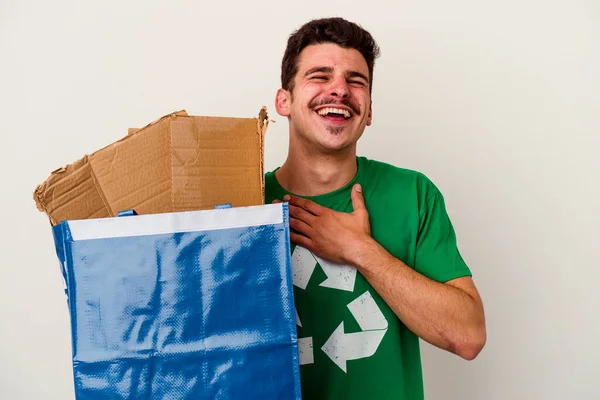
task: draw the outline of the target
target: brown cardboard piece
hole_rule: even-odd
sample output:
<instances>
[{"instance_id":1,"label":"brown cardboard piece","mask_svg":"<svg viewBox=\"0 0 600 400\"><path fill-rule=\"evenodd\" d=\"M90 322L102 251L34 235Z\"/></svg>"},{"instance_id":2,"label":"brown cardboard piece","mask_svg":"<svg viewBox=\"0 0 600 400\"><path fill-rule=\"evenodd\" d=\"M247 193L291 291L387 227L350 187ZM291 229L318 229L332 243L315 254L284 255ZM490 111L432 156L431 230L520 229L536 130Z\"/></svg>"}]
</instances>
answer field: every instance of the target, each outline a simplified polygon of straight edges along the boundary
<instances>
[{"instance_id":1,"label":"brown cardboard piece","mask_svg":"<svg viewBox=\"0 0 600 400\"><path fill-rule=\"evenodd\" d=\"M46 212L53 226L64 220L115 217L119 211L133 209L139 214L146 214L210 209L220 204L229 203L234 207L264 204L264 136L269 122L265 106L260 110L258 118L244 118L189 116L185 111L174 112L159 119L140 129L129 128L127 136L114 143L51 173L48 179L37 187L33 194L38 210Z\"/></svg>"}]
</instances>

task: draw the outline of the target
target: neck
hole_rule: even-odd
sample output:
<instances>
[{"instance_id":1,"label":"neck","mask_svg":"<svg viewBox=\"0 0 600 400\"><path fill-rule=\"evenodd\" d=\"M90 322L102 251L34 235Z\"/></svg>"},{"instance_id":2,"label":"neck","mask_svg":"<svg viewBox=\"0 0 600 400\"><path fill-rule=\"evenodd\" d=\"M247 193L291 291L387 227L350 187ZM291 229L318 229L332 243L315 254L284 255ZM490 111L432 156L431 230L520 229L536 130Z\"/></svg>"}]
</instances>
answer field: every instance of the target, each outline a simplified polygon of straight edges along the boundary
<instances>
[{"instance_id":1,"label":"neck","mask_svg":"<svg viewBox=\"0 0 600 400\"><path fill-rule=\"evenodd\" d=\"M341 152L331 153L326 153L308 150L299 146L290 146L288 157L282 166L276 172L277 179L281 186L289 192L302 196L315 196L331 192L344 186L354 178L357 172L356 157L356 145Z\"/></svg>"}]
</instances>

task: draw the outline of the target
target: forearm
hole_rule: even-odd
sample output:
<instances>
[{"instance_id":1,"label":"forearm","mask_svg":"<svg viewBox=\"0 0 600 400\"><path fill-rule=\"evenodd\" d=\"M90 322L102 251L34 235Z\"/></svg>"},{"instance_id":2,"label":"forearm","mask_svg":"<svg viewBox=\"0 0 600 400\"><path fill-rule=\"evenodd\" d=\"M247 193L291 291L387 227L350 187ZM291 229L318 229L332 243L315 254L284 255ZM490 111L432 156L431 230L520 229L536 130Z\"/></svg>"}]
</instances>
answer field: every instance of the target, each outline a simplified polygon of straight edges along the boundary
<instances>
[{"instance_id":1,"label":"forearm","mask_svg":"<svg viewBox=\"0 0 600 400\"><path fill-rule=\"evenodd\" d=\"M417 272L390 254L381 246L372 239L356 247L356 251L351 261L392 309L402 322L412 331L427 342L467 359L474 359L485 343L485 325L482 305L476 293L472 295L460 288L434 281Z\"/></svg>"}]
</instances>

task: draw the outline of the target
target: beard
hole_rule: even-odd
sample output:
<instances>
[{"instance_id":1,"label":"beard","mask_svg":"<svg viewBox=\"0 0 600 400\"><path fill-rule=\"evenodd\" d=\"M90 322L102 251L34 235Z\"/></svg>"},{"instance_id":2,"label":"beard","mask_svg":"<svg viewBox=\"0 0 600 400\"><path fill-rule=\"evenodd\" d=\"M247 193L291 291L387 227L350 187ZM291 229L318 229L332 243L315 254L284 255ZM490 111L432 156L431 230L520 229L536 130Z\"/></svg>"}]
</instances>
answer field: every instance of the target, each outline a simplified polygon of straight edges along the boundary
<instances>
[{"instance_id":1,"label":"beard","mask_svg":"<svg viewBox=\"0 0 600 400\"><path fill-rule=\"evenodd\" d=\"M337 135L341 134L346 127L337 127L327 126L326 128L329 133L333 135Z\"/></svg>"}]
</instances>

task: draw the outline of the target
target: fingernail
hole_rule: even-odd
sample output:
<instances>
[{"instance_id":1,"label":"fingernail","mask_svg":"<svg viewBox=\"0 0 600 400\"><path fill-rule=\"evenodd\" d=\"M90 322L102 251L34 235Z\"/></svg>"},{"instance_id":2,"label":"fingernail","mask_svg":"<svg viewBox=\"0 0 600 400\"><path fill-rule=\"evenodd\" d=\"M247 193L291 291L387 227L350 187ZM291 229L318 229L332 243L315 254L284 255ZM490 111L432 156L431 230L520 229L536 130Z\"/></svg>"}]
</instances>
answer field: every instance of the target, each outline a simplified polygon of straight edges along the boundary
<instances>
[{"instance_id":1,"label":"fingernail","mask_svg":"<svg viewBox=\"0 0 600 400\"><path fill-rule=\"evenodd\" d=\"M289 201L291 197L290 195L285 195L283 198L284 201Z\"/></svg>"},{"instance_id":2,"label":"fingernail","mask_svg":"<svg viewBox=\"0 0 600 400\"><path fill-rule=\"evenodd\" d=\"M354 187L354 189L358 192L362 192L362 188L360 184L356 184Z\"/></svg>"}]
</instances>

